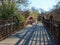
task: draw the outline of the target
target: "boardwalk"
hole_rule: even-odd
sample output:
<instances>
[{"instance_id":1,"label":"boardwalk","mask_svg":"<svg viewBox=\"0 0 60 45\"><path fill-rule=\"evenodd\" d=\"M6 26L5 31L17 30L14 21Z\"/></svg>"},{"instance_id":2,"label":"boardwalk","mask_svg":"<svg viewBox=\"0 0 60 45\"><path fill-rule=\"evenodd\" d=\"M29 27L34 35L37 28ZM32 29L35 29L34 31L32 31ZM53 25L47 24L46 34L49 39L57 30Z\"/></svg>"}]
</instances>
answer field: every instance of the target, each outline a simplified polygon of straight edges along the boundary
<instances>
[{"instance_id":1,"label":"boardwalk","mask_svg":"<svg viewBox=\"0 0 60 45\"><path fill-rule=\"evenodd\" d=\"M9 45L7 44L12 45L56 45L54 41L50 36L45 28L42 23L37 23L39 24L35 24L29 27L27 27L20 31L12 35L13 38L14 36L13 40L15 37L15 42L14 43L12 42L13 43L5 42L7 43L0 42L0 45ZM17 40L16 41L16 39L17 39ZM10 39L10 41L11 41L11 40Z\"/></svg>"}]
</instances>

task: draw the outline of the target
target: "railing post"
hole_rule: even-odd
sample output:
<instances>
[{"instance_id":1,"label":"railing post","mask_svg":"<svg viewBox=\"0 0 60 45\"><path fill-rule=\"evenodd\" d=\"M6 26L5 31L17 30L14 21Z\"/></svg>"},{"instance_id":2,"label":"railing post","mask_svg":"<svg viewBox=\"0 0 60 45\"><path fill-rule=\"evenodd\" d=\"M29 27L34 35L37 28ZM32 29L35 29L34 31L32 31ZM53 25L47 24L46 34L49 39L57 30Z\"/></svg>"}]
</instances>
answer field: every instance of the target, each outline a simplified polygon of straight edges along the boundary
<instances>
[{"instance_id":1,"label":"railing post","mask_svg":"<svg viewBox=\"0 0 60 45\"><path fill-rule=\"evenodd\" d=\"M59 23L58 30L58 38L57 36L58 40L59 41L57 41L59 45L60 43L60 25Z\"/></svg>"}]
</instances>

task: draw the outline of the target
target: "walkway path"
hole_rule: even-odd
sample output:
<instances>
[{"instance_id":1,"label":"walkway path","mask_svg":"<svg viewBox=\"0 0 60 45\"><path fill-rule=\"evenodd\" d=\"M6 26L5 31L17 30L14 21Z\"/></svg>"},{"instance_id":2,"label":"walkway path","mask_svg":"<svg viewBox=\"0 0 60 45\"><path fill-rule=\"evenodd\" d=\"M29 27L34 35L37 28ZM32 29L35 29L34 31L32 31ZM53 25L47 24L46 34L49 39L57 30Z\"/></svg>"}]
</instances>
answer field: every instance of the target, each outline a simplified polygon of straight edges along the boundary
<instances>
[{"instance_id":1,"label":"walkway path","mask_svg":"<svg viewBox=\"0 0 60 45\"><path fill-rule=\"evenodd\" d=\"M0 42L0 45L56 45L50 36L47 32L42 23L38 23L37 25L35 24L29 27L27 27L16 33L4 40Z\"/></svg>"}]
</instances>

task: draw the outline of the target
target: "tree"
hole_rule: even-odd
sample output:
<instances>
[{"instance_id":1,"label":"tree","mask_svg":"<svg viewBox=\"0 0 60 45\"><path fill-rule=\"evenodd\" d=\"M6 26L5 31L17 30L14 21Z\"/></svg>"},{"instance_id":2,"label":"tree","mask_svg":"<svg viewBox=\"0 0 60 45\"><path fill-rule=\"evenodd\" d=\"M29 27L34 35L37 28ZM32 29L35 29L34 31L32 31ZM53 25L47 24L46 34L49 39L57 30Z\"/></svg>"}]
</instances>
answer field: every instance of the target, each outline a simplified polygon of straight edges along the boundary
<instances>
[{"instance_id":1,"label":"tree","mask_svg":"<svg viewBox=\"0 0 60 45\"><path fill-rule=\"evenodd\" d=\"M28 0L19 0L15 1L20 5L18 6L22 5L26 5L25 6L28 4Z\"/></svg>"},{"instance_id":2,"label":"tree","mask_svg":"<svg viewBox=\"0 0 60 45\"><path fill-rule=\"evenodd\" d=\"M19 21L19 22L24 23L25 22L25 18L21 13L20 15L18 12L17 17Z\"/></svg>"},{"instance_id":3,"label":"tree","mask_svg":"<svg viewBox=\"0 0 60 45\"><path fill-rule=\"evenodd\" d=\"M1 18L2 20L6 20L10 17L13 16L14 12L15 14L16 8L16 3L14 1L10 0L4 0L0 1L2 2L2 7L0 8L1 10L0 9L1 14Z\"/></svg>"},{"instance_id":4,"label":"tree","mask_svg":"<svg viewBox=\"0 0 60 45\"><path fill-rule=\"evenodd\" d=\"M56 12L59 16L60 12L60 3L59 1L55 7L55 14Z\"/></svg>"},{"instance_id":5,"label":"tree","mask_svg":"<svg viewBox=\"0 0 60 45\"><path fill-rule=\"evenodd\" d=\"M26 19L30 14L30 11L29 10L25 10L27 11L24 11L23 15L25 16Z\"/></svg>"},{"instance_id":6,"label":"tree","mask_svg":"<svg viewBox=\"0 0 60 45\"><path fill-rule=\"evenodd\" d=\"M15 14L13 13L16 13L17 8L17 4L18 2L20 6L20 3L22 5L27 3L27 0L16 0L18 1L14 0L1 0L2 4L2 8L0 8L1 9L3 10L0 10L0 13L3 13L1 15L1 19L6 20L10 17L11 17Z\"/></svg>"},{"instance_id":7,"label":"tree","mask_svg":"<svg viewBox=\"0 0 60 45\"><path fill-rule=\"evenodd\" d=\"M31 14L29 15L32 15L36 20L38 17L38 15L39 11L33 7L31 9Z\"/></svg>"}]
</instances>

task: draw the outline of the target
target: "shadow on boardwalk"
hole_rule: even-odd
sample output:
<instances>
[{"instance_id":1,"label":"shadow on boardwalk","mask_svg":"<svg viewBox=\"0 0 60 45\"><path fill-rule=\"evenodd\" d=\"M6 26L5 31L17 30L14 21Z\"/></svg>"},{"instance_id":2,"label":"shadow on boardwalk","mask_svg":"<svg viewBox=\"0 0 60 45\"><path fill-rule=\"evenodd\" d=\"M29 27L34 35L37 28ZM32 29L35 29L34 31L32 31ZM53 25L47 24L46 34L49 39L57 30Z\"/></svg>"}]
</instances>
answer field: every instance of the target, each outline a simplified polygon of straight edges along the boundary
<instances>
[{"instance_id":1,"label":"shadow on boardwalk","mask_svg":"<svg viewBox=\"0 0 60 45\"><path fill-rule=\"evenodd\" d=\"M46 30L47 29L43 26L42 22L41 24L36 24L38 25L33 26L28 30L27 30L25 34L20 38L20 36L18 34L14 36L17 36L19 38L21 39L19 39L15 45L56 45L56 44L49 34Z\"/></svg>"},{"instance_id":2,"label":"shadow on boardwalk","mask_svg":"<svg viewBox=\"0 0 60 45\"><path fill-rule=\"evenodd\" d=\"M54 41L50 35L47 30L43 25L42 23L38 23L36 26L36 24L31 27L27 27L17 32L11 36L4 40L0 42L0 45L56 45Z\"/></svg>"}]
</instances>

